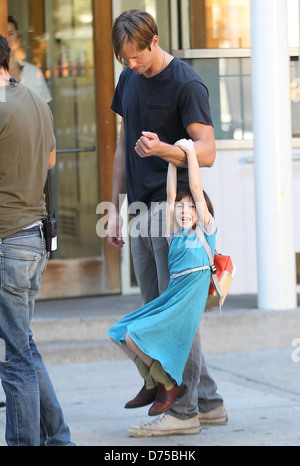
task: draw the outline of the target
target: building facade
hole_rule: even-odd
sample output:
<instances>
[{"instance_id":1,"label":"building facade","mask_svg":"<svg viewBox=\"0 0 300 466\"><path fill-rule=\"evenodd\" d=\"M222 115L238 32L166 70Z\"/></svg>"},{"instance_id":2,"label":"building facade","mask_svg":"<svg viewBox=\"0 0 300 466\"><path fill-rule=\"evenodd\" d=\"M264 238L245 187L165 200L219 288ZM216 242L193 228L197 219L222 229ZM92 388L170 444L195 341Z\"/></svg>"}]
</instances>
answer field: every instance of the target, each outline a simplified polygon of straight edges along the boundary
<instances>
[{"instance_id":1,"label":"building facade","mask_svg":"<svg viewBox=\"0 0 300 466\"><path fill-rule=\"evenodd\" d=\"M2 35L7 31L6 16L11 14L18 22L23 61L36 65L44 75L51 97L49 104L54 114L57 143L57 164L50 174L52 204L59 221L59 249L52 257L42 283L40 298L59 298L137 292L128 242L121 254L108 246L106 240L97 236L96 227L99 217L97 207L101 202L110 200L113 158L118 131L118 121L110 109L111 99L121 68L113 56L110 41L110 32L113 20L123 11L134 8L143 9L152 13L158 22L161 47L184 60L196 69L208 87L217 147L217 158L213 169L203 169L204 184L214 203L219 230L218 250L232 255L238 271L231 292L238 294L257 294L256 233L252 97L250 0L23 0L0 0L0 26ZM298 199L300 195L300 68L299 60L300 42L300 0L288 0L288 19L291 93L293 160L295 252L298 288L300 283L300 210Z\"/></svg>"}]
</instances>

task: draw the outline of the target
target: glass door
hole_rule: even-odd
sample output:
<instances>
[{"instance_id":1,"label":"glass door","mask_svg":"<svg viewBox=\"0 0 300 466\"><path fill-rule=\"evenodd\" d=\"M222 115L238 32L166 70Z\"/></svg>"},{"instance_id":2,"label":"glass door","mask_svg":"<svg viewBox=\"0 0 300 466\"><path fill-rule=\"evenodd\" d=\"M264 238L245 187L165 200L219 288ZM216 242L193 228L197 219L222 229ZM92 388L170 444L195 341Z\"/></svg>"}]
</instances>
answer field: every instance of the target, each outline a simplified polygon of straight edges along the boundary
<instances>
[{"instance_id":1,"label":"glass door","mask_svg":"<svg viewBox=\"0 0 300 466\"><path fill-rule=\"evenodd\" d=\"M100 242L95 233L95 226L97 222L96 209L99 198L99 175L98 156L96 146L97 133L96 128L96 120L93 43L93 19L91 5L91 0L54 0L45 2L45 33L48 38L48 52L46 56L46 72L53 99L51 106L55 117L55 130L57 141L57 165L51 173L52 199L59 218L59 249L54 257L58 259L87 258L100 255Z\"/></svg>"},{"instance_id":2,"label":"glass door","mask_svg":"<svg viewBox=\"0 0 300 466\"><path fill-rule=\"evenodd\" d=\"M106 251L105 240L99 238L96 233L96 225L99 218L96 213L97 205L101 202L100 169L100 160L98 139L97 102L95 77L93 0L10 0L8 4L9 14L15 18L19 36L19 56L22 50L22 60L16 56L20 66L25 62L22 81L26 86L25 73L27 67L33 71L42 78L45 98L53 112L57 145L57 165L50 173L51 203L58 220L58 250L52 254L47 270L43 278L40 296L44 298L58 298L94 295L118 291L118 279L111 283L105 278ZM116 260L115 276L119 278L119 264ZM39 90L38 86L33 90Z\"/></svg>"}]
</instances>

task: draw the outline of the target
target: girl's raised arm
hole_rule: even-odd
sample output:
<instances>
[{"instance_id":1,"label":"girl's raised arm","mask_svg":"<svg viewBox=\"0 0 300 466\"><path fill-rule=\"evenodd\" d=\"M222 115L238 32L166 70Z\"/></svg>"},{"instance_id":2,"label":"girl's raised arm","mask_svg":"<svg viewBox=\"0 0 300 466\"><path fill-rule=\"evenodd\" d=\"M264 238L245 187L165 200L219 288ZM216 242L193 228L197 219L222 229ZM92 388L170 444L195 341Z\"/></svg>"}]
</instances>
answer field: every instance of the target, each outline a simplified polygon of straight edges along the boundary
<instances>
[{"instance_id":1,"label":"girl's raised arm","mask_svg":"<svg viewBox=\"0 0 300 466\"><path fill-rule=\"evenodd\" d=\"M175 202L177 191L177 167L170 162L168 167L167 182L167 204L166 209L167 231L167 235L174 231L174 220Z\"/></svg>"},{"instance_id":2,"label":"girl's raised arm","mask_svg":"<svg viewBox=\"0 0 300 466\"><path fill-rule=\"evenodd\" d=\"M188 167L189 185L197 211L200 221L204 223L205 225L209 223L210 218L210 214L204 197L202 181L199 165L197 159L194 143L192 140L181 139L174 144L179 146L187 155Z\"/></svg>"}]
</instances>

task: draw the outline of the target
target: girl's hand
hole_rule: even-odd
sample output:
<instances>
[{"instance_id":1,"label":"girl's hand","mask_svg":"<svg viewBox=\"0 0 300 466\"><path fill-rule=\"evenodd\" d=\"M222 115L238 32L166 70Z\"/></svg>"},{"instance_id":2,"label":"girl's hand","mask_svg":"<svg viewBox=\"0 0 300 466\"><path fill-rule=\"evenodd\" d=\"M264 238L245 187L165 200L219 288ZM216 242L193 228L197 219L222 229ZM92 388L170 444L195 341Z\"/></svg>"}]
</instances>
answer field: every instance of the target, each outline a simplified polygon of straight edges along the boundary
<instances>
[{"instance_id":1,"label":"girl's hand","mask_svg":"<svg viewBox=\"0 0 300 466\"><path fill-rule=\"evenodd\" d=\"M189 139L190 140L185 139L181 139L175 143L175 147L176 146L180 147L183 151L187 153L188 152L195 151L195 146L193 140Z\"/></svg>"}]
</instances>

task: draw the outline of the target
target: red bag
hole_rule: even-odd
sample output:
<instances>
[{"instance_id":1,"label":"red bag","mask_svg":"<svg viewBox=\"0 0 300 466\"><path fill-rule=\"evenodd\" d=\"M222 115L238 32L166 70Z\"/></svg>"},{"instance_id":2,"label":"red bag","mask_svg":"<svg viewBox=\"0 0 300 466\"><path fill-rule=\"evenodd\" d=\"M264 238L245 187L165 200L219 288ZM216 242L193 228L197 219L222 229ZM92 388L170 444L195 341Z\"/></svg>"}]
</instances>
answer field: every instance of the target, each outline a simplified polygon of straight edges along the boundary
<instances>
[{"instance_id":1,"label":"red bag","mask_svg":"<svg viewBox=\"0 0 300 466\"><path fill-rule=\"evenodd\" d=\"M219 283L224 272L225 271L226 271L230 273L232 272L234 267L233 266L230 256L222 255L217 253L214 257L214 263L217 270L216 274L217 276ZM209 290L209 294L213 294L215 290L212 278Z\"/></svg>"},{"instance_id":2,"label":"red bag","mask_svg":"<svg viewBox=\"0 0 300 466\"><path fill-rule=\"evenodd\" d=\"M211 283L209 289L208 298L206 304L206 308L211 308L219 305L220 312L223 304L228 293L233 278L235 273L236 268L233 264L231 260L230 256L227 256L215 253L214 258L210 247L208 243L202 230L197 229L197 234L202 244L205 249L209 259L211 273L212 273Z\"/></svg>"},{"instance_id":3,"label":"red bag","mask_svg":"<svg viewBox=\"0 0 300 466\"><path fill-rule=\"evenodd\" d=\"M233 264L230 256L223 255L219 254L215 254L214 259L214 266L211 267L213 275L211 281L206 307L222 306L228 293L236 268ZM222 296L220 296L220 292L216 289L214 282L217 279L219 287L222 293Z\"/></svg>"}]
</instances>

